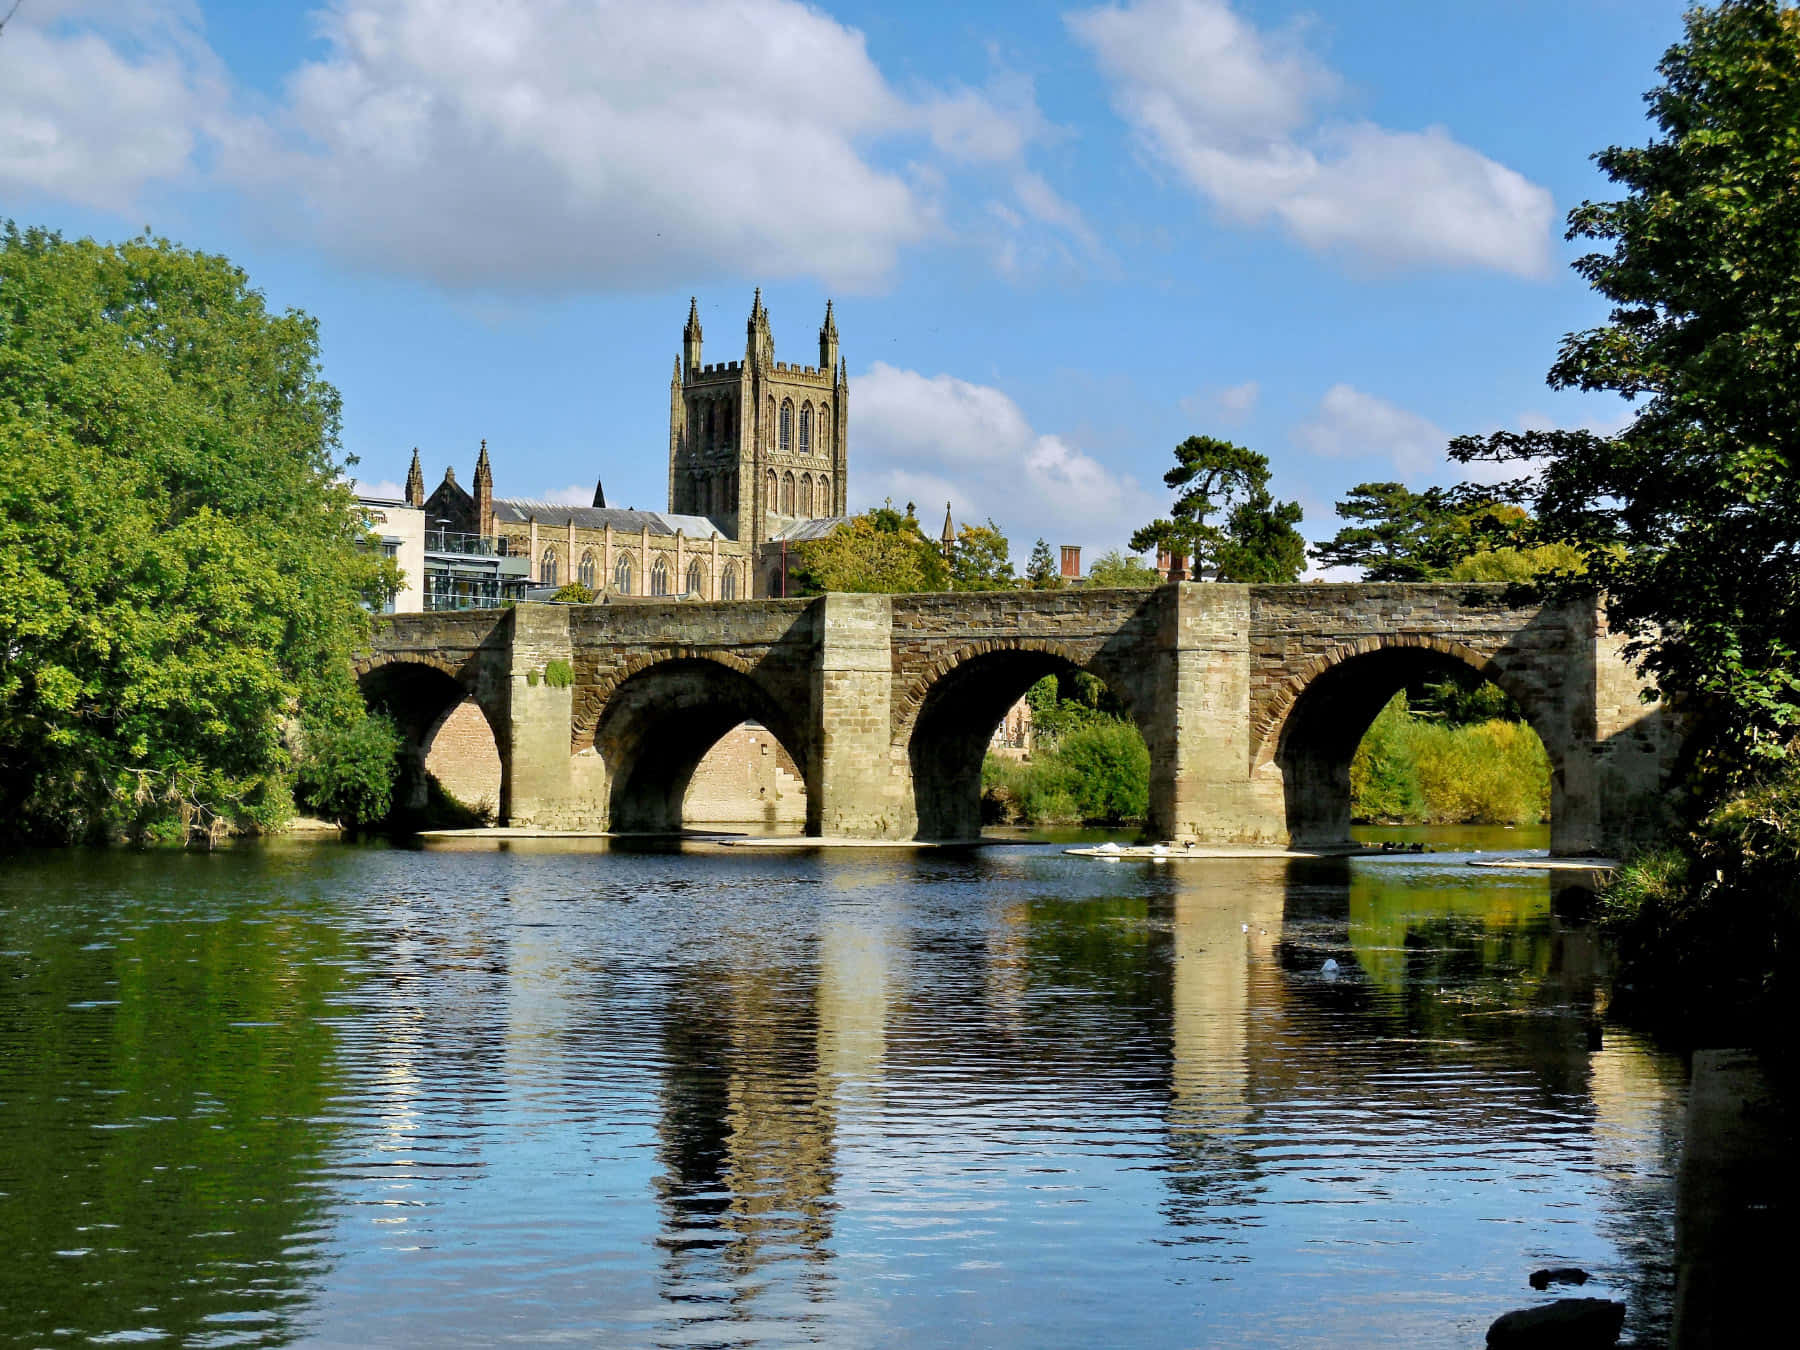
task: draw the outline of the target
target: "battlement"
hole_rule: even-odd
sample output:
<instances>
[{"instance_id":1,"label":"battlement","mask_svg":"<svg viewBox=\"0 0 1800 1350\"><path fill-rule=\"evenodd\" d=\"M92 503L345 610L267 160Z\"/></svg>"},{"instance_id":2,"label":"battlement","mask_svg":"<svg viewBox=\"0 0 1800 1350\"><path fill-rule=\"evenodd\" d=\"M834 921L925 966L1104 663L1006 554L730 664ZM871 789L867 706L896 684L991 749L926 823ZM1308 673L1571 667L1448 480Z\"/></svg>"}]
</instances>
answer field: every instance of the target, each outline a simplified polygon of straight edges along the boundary
<instances>
[{"instance_id":1,"label":"battlement","mask_svg":"<svg viewBox=\"0 0 1800 1350\"><path fill-rule=\"evenodd\" d=\"M816 381L829 382L832 373L815 366L805 366L783 362L775 362L774 369L775 373Z\"/></svg>"},{"instance_id":2,"label":"battlement","mask_svg":"<svg viewBox=\"0 0 1800 1350\"><path fill-rule=\"evenodd\" d=\"M712 363L697 367L694 372L694 378L717 377L741 374L743 362L739 361Z\"/></svg>"}]
</instances>

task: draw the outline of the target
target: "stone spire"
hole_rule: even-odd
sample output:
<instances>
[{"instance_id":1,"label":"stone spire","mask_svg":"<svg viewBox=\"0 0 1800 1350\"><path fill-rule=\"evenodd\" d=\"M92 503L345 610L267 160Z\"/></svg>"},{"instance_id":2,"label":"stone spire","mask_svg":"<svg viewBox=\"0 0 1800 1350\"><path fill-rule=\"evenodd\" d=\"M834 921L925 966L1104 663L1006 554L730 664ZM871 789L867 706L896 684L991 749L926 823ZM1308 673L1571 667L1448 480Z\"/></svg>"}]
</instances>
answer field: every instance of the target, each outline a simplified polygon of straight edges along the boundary
<instances>
[{"instance_id":1,"label":"stone spire","mask_svg":"<svg viewBox=\"0 0 1800 1350\"><path fill-rule=\"evenodd\" d=\"M943 550L947 558L954 552L956 536L951 514L951 503L947 501L946 506L946 514L941 536L941 542Z\"/></svg>"},{"instance_id":2,"label":"stone spire","mask_svg":"<svg viewBox=\"0 0 1800 1350\"><path fill-rule=\"evenodd\" d=\"M766 371L773 363L773 346L768 313L761 300L760 287L756 287L752 310L747 326L746 364Z\"/></svg>"},{"instance_id":3,"label":"stone spire","mask_svg":"<svg viewBox=\"0 0 1800 1350\"><path fill-rule=\"evenodd\" d=\"M697 297L690 297L690 310L683 336L683 358L689 378L698 371L702 363L702 329L697 310Z\"/></svg>"},{"instance_id":4,"label":"stone spire","mask_svg":"<svg viewBox=\"0 0 1800 1350\"><path fill-rule=\"evenodd\" d=\"M474 502L476 518L476 532L484 537L492 535L494 520L492 472L485 437L481 442L474 477Z\"/></svg>"},{"instance_id":5,"label":"stone spire","mask_svg":"<svg viewBox=\"0 0 1800 1350\"><path fill-rule=\"evenodd\" d=\"M839 337L833 311L833 302L828 298L824 321L819 333L820 355L819 368L823 371L835 373L839 360Z\"/></svg>"},{"instance_id":6,"label":"stone spire","mask_svg":"<svg viewBox=\"0 0 1800 1350\"><path fill-rule=\"evenodd\" d=\"M414 447L405 490L405 500L408 506L415 508L422 508L425 500L425 487L419 450Z\"/></svg>"},{"instance_id":7,"label":"stone spire","mask_svg":"<svg viewBox=\"0 0 1800 1350\"><path fill-rule=\"evenodd\" d=\"M603 480L597 479L592 504L596 508L606 508L606 502L603 487Z\"/></svg>"}]
</instances>

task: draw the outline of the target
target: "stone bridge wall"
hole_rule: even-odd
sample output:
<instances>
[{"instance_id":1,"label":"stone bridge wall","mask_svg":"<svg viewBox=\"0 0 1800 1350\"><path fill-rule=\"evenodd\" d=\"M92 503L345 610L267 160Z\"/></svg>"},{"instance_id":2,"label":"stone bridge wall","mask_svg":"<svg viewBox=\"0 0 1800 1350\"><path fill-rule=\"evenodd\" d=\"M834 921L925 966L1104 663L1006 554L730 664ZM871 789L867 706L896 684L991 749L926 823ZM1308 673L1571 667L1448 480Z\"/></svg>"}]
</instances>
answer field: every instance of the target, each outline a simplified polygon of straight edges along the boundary
<instances>
[{"instance_id":1,"label":"stone bridge wall","mask_svg":"<svg viewBox=\"0 0 1800 1350\"><path fill-rule=\"evenodd\" d=\"M1135 591L1071 590L577 606L522 605L504 613L394 616L384 621L358 673L392 691L395 667L447 673L483 706L502 752L504 814L515 823L562 827L679 824L681 794L713 728L752 718L772 728L803 773L812 831L876 839L968 832L971 770L997 710L1043 674L1074 668L1099 676L1121 697L1152 752L1151 832L1161 837L1270 842L1341 834L1347 826L1347 755L1380 705L1416 674L1463 665L1486 673L1517 700L1552 754L1555 848L1566 853L1614 846L1652 826L1679 738L1660 710L1639 701L1640 686L1591 604L1512 607L1499 585L1243 585L1187 584ZM541 676L558 659L573 666L573 687L552 687Z\"/></svg>"}]
</instances>

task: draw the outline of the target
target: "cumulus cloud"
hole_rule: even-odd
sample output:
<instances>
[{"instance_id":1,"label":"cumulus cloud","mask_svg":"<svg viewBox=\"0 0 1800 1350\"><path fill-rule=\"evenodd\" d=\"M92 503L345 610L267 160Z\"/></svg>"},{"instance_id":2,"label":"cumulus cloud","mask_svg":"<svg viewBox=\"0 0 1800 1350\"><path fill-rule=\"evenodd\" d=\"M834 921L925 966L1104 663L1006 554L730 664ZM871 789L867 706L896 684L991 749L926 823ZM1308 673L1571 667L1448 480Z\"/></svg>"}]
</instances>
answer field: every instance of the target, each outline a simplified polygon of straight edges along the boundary
<instances>
[{"instance_id":1,"label":"cumulus cloud","mask_svg":"<svg viewBox=\"0 0 1800 1350\"><path fill-rule=\"evenodd\" d=\"M1305 49L1296 31L1264 33L1239 17L1227 0L1139 0L1068 15L1069 29L1092 53L1111 86L1114 105L1150 153L1229 218L1247 224L1274 219L1309 248L1340 251L1382 264L1428 263L1487 267L1531 278L1548 273L1553 202L1547 190L1456 140L1442 127L1397 132L1368 122L1327 122L1317 110L1340 90L1340 80Z\"/></svg>"},{"instance_id":2,"label":"cumulus cloud","mask_svg":"<svg viewBox=\"0 0 1800 1350\"><path fill-rule=\"evenodd\" d=\"M1232 422L1242 421L1254 411L1260 399L1260 383L1254 379L1227 387L1205 389L1182 398L1178 403L1182 410L1194 416L1219 417Z\"/></svg>"},{"instance_id":3,"label":"cumulus cloud","mask_svg":"<svg viewBox=\"0 0 1800 1350\"><path fill-rule=\"evenodd\" d=\"M245 125L222 149L223 170L337 250L373 266L426 274L443 283L547 288L559 285L649 286L724 270L765 275L811 275L851 289L879 285L903 248L944 232L933 166L902 174L871 156L871 144L915 144L959 165L1015 161L1043 125L1028 83L1004 82L995 93L965 88L903 96L887 83L857 31L792 0L337 0L320 25L328 52L290 77L283 106L266 121Z\"/></svg>"},{"instance_id":4,"label":"cumulus cloud","mask_svg":"<svg viewBox=\"0 0 1800 1350\"><path fill-rule=\"evenodd\" d=\"M8 22L0 46L0 194L43 194L102 209L131 209L147 185L188 175L204 126L216 116L224 98L217 63L199 35L198 13L189 5L162 6L128 0L47 0L21 7Z\"/></svg>"},{"instance_id":5,"label":"cumulus cloud","mask_svg":"<svg viewBox=\"0 0 1800 1350\"><path fill-rule=\"evenodd\" d=\"M993 517L1021 551L1037 536L1102 548L1123 546L1125 534L1154 516L1158 504L1128 475L1120 474L1062 436L1037 432L1016 402L1001 390L943 374L929 376L878 362L852 382L851 403L854 414L857 506L913 501L934 526L939 502L949 501L959 522Z\"/></svg>"},{"instance_id":6,"label":"cumulus cloud","mask_svg":"<svg viewBox=\"0 0 1800 1350\"><path fill-rule=\"evenodd\" d=\"M1386 457L1401 474L1422 474L1442 466L1449 435L1433 422L1394 403L1341 382L1329 388L1310 417L1294 430L1295 441L1315 454L1335 458Z\"/></svg>"}]
</instances>

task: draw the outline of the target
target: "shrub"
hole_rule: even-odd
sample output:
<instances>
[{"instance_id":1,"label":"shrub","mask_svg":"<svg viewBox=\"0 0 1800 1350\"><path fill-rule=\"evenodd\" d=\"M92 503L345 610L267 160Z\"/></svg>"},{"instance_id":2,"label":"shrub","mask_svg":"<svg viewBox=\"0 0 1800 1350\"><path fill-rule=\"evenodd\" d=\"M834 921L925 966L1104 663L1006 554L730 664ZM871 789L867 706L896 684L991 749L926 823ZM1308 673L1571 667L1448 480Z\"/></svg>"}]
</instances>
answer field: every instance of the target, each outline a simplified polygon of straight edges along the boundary
<instances>
[{"instance_id":1,"label":"shrub","mask_svg":"<svg viewBox=\"0 0 1800 1350\"><path fill-rule=\"evenodd\" d=\"M574 682L574 672L571 664L568 660L557 659L549 662L544 668L543 680L546 685L552 688L569 688Z\"/></svg>"},{"instance_id":2,"label":"shrub","mask_svg":"<svg viewBox=\"0 0 1800 1350\"><path fill-rule=\"evenodd\" d=\"M1352 812L1355 820L1439 824L1461 823L1530 824L1547 819L1550 787L1549 759L1537 734L1525 723L1495 720L1465 726L1412 718L1404 695L1398 695L1378 714L1351 764Z\"/></svg>"},{"instance_id":3,"label":"shrub","mask_svg":"<svg viewBox=\"0 0 1800 1350\"><path fill-rule=\"evenodd\" d=\"M1064 736L1054 755L1081 818L1112 823L1141 819L1147 811L1150 767L1148 749L1138 729L1132 723L1117 721L1094 722L1075 729Z\"/></svg>"},{"instance_id":4,"label":"shrub","mask_svg":"<svg viewBox=\"0 0 1800 1350\"><path fill-rule=\"evenodd\" d=\"M307 729L295 772L295 796L302 807L320 817L353 826L363 826L385 819L391 812L402 738L391 718L372 714L343 726Z\"/></svg>"},{"instance_id":5,"label":"shrub","mask_svg":"<svg viewBox=\"0 0 1800 1350\"><path fill-rule=\"evenodd\" d=\"M579 582L570 582L558 589L551 598L552 602L576 604L589 604L595 599L595 593L591 588Z\"/></svg>"}]
</instances>

